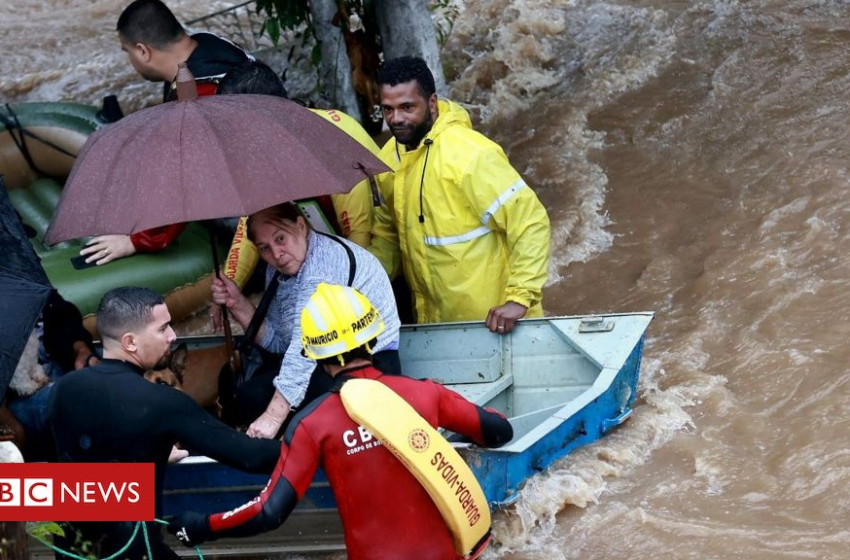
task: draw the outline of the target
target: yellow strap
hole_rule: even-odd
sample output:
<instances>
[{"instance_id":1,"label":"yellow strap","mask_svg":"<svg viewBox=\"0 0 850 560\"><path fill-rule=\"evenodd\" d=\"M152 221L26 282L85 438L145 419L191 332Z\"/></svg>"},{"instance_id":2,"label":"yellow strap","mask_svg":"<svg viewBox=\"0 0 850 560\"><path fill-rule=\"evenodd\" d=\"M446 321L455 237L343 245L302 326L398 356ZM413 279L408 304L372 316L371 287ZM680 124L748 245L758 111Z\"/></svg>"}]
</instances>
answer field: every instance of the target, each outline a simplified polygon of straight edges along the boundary
<instances>
[{"instance_id":1,"label":"yellow strap","mask_svg":"<svg viewBox=\"0 0 850 560\"><path fill-rule=\"evenodd\" d=\"M464 556L474 551L481 552L482 548L475 549L489 533L491 522L490 511L485 495L471 470L447 440L443 437L403 399L383 383L367 379L351 379L344 384L340 393L343 404L350 417L377 437L396 456L424 487L436 505L454 538L457 553Z\"/></svg>"}]
</instances>

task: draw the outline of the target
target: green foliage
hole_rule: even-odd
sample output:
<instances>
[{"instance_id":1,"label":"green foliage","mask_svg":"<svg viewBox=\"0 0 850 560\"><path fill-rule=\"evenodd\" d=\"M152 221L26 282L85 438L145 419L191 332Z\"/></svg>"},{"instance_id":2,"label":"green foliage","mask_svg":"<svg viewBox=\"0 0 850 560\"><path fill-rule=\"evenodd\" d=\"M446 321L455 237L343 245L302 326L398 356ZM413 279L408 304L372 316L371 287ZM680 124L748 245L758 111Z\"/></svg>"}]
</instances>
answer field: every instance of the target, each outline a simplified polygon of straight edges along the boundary
<instances>
[{"instance_id":1,"label":"green foliage","mask_svg":"<svg viewBox=\"0 0 850 560\"><path fill-rule=\"evenodd\" d=\"M293 31L306 24L308 33L312 35L313 29L308 0L256 0L256 13L266 18L259 34L266 33L276 46L279 41L282 30Z\"/></svg>"},{"instance_id":2,"label":"green foliage","mask_svg":"<svg viewBox=\"0 0 850 560\"><path fill-rule=\"evenodd\" d=\"M437 34L438 43L441 50L445 45L449 36L460 13L459 9L454 0L432 0L430 4L430 10L436 14L435 23L435 30Z\"/></svg>"},{"instance_id":3,"label":"green foliage","mask_svg":"<svg viewBox=\"0 0 850 560\"><path fill-rule=\"evenodd\" d=\"M310 9L310 0L256 0L256 13L265 18L259 35L267 34L274 44L278 44L282 31L295 31L305 26L303 34L299 32L298 35L303 35L305 41L311 35L315 36L315 30ZM337 0L337 5L348 14L357 13L363 18L364 14L370 13L373 8L372 0ZM317 67L322 57L314 52L311 58ZM347 26L348 22L346 18L342 18L340 24Z\"/></svg>"},{"instance_id":4,"label":"green foliage","mask_svg":"<svg viewBox=\"0 0 850 560\"><path fill-rule=\"evenodd\" d=\"M27 522L26 529L28 534L37 539L46 540L52 535L64 536L64 531L59 524L52 522Z\"/></svg>"}]
</instances>

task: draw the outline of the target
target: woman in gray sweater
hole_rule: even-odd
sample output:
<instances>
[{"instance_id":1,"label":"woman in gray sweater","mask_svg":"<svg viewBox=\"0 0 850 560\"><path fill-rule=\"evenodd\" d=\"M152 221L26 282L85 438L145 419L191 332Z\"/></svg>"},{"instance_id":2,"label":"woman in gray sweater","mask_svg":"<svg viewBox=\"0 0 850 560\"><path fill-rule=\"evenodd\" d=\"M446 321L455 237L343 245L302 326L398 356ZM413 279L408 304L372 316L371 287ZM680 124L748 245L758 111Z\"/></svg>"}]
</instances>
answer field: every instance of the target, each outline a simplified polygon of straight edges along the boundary
<instances>
[{"instance_id":1,"label":"woman in gray sweater","mask_svg":"<svg viewBox=\"0 0 850 560\"><path fill-rule=\"evenodd\" d=\"M266 284L271 284L275 273L279 273L279 286L266 318L256 335L255 342L268 351L283 355L282 366L266 393L272 394L267 408L248 428L248 436L274 438L291 409L303 403L313 377L313 387L321 386L321 371L317 370L316 363L302 354L300 316L302 310L320 282L352 286L363 294L374 304L384 321L386 329L378 336L374 349L375 364L387 373L400 373L398 350L400 322L389 278L377 259L364 249L342 238L313 231L294 204L284 203L258 212L248 219L248 235L269 267ZM235 320L246 329L256 310L252 302L228 279L215 278L212 287L213 302L228 308Z\"/></svg>"}]
</instances>

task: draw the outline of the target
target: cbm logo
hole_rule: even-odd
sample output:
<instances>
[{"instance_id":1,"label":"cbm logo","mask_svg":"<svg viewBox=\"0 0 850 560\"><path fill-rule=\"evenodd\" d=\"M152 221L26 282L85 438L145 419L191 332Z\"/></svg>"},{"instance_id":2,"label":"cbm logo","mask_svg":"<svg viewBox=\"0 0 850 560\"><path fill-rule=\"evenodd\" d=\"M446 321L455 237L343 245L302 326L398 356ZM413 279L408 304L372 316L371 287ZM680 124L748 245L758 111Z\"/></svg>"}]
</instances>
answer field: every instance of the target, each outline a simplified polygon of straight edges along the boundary
<instances>
[{"instance_id":1,"label":"cbm logo","mask_svg":"<svg viewBox=\"0 0 850 560\"><path fill-rule=\"evenodd\" d=\"M48 478L0 478L0 507L53 507L53 480Z\"/></svg>"}]
</instances>

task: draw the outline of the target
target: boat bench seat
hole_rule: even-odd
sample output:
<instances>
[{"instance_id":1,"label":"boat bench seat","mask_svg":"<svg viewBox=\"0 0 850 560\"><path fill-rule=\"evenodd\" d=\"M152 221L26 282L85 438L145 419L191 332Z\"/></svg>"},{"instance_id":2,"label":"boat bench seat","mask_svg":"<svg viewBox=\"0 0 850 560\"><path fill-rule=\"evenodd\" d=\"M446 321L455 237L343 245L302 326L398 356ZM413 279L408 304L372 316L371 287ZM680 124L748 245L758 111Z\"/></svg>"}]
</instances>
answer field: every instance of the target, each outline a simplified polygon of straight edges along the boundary
<instances>
[{"instance_id":1,"label":"boat bench seat","mask_svg":"<svg viewBox=\"0 0 850 560\"><path fill-rule=\"evenodd\" d=\"M44 236L61 194L61 186L55 181L48 179L38 179L25 188L9 190L10 199L26 224L35 229L36 235L31 241L51 282L63 297L76 305L85 318L93 316L104 293L116 287L136 286L149 288L165 296L173 317L186 316L209 299L209 281L213 267L208 233L202 225L192 223L168 248L156 253L141 253L100 266L79 270L74 268L70 259L77 256L86 239L78 239L48 247L44 242ZM87 321L87 328L93 329L93 321ZM182 313L178 310L181 306L185 308Z\"/></svg>"},{"instance_id":2,"label":"boat bench seat","mask_svg":"<svg viewBox=\"0 0 850 560\"><path fill-rule=\"evenodd\" d=\"M506 375L499 378L494 381L456 384L446 386L456 392L468 400L482 407L513 384L513 375Z\"/></svg>"}]
</instances>

